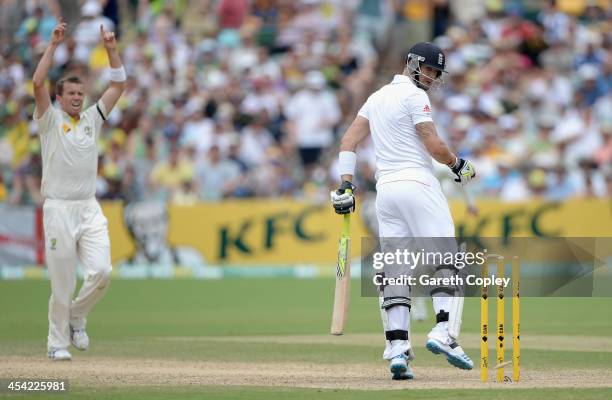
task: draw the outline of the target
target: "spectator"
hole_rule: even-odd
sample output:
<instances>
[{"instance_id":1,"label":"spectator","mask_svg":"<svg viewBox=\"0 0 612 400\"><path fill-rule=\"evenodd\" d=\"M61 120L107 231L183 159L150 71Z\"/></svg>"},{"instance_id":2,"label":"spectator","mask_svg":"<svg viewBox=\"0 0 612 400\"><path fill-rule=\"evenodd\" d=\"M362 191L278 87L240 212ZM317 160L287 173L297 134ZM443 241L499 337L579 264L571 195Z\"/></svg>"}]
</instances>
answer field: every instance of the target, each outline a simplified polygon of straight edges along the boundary
<instances>
[{"instance_id":1,"label":"spectator","mask_svg":"<svg viewBox=\"0 0 612 400\"><path fill-rule=\"evenodd\" d=\"M124 170L123 176L121 180L121 198L124 202L129 203L136 202L140 201L144 199L144 194L142 185L138 184L134 166L131 164L127 164Z\"/></svg>"},{"instance_id":2,"label":"spectator","mask_svg":"<svg viewBox=\"0 0 612 400\"><path fill-rule=\"evenodd\" d=\"M325 76L319 71L309 71L305 77L305 88L294 94L286 105L285 110L289 123L288 131L293 142L297 146L302 163L307 168L312 166L318 162L323 150L331 145L334 139L333 129L340 120L340 112L336 98L326 87Z\"/></svg>"},{"instance_id":3,"label":"spectator","mask_svg":"<svg viewBox=\"0 0 612 400\"><path fill-rule=\"evenodd\" d=\"M9 204L16 204L42 206L43 200L42 196L40 192L40 188L42 177L42 162L40 154L40 145L36 143L30 147L30 153L27 158L16 171L13 180L13 184L12 191L8 199Z\"/></svg>"},{"instance_id":4,"label":"spectator","mask_svg":"<svg viewBox=\"0 0 612 400\"><path fill-rule=\"evenodd\" d=\"M240 140L241 144L240 159L244 161L247 165L253 166L257 166L261 165L265 162L267 149L273 145L274 140L271 134L265 124L265 115L259 115L254 117L252 120L243 130L242 136Z\"/></svg>"},{"instance_id":5,"label":"spectator","mask_svg":"<svg viewBox=\"0 0 612 400\"><path fill-rule=\"evenodd\" d=\"M151 172L150 180L153 191L157 197L164 199L171 198L175 191L177 191L185 180L191 180L194 174L192 164L180 158L180 149L176 146L172 146L168 156L168 161L160 162Z\"/></svg>"},{"instance_id":6,"label":"spectator","mask_svg":"<svg viewBox=\"0 0 612 400\"><path fill-rule=\"evenodd\" d=\"M106 31L114 31L114 25L112 21L106 17L102 16L102 8L100 4L97 0L88 0L81 6L81 15L82 19L77 25L73 35L76 44L75 59L83 64L88 64L90 54L92 49L98 44L99 40L100 25L102 25Z\"/></svg>"},{"instance_id":7,"label":"spectator","mask_svg":"<svg viewBox=\"0 0 612 400\"><path fill-rule=\"evenodd\" d=\"M599 98L606 95L608 89L605 82L597 79L600 73L597 67L591 64L582 64L577 71L578 78L580 79L580 86L578 90L578 94L581 100L581 106L593 107Z\"/></svg>"},{"instance_id":8,"label":"spectator","mask_svg":"<svg viewBox=\"0 0 612 400\"><path fill-rule=\"evenodd\" d=\"M546 195L546 199L552 201L560 201L575 196L576 191L575 185L567 171L563 166L557 166L552 172Z\"/></svg>"},{"instance_id":9,"label":"spectator","mask_svg":"<svg viewBox=\"0 0 612 400\"><path fill-rule=\"evenodd\" d=\"M212 102L206 107L202 107L202 109L193 113L185 123L184 128L181 134L182 140L182 144L185 146L193 146L196 150L198 154L205 154L212 145L215 126L213 119L211 117ZM180 124L177 119L177 125L181 125ZM174 117L178 119L180 117L176 116Z\"/></svg>"},{"instance_id":10,"label":"spectator","mask_svg":"<svg viewBox=\"0 0 612 400\"><path fill-rule=\"evenodd\" d=\"M228 196L232 193L237 185L240 174L240 169L238 165L231 160L223 158L217 145L214 145L209 148L206 158L201 163L196 166L196 172L195 174L198 187L199 186L202 199L216 201Z\"/></svg>"},{"instance_id":11,"label":"spectator","mask_svg":"<svg viewBox=\"0 0 612 400\"><path fill-rule=\"evenodd\" d=\"M292 195L298 187L296 181L290 172L293 165L282 157L282 150L276 147L272 147L268 149L267 158L260 168L254 170L251 176L253 180L254 191L256 196L261 197L266 197L277 198Z\"/></svg>"},{"instance_id":12,"label":"spectator","mask_svg":"<svg viewBox=\"0 0 612 400\"><path fill-rule=\"evenodd\" d=\"M15 42L35 49L42 43L47 42L50 38L53 30L58 21L55 16L51 13L49 8L56 10L57 6L56 2L52 1L47 5L36 5L32 13L22 21L15 35ZM27 51L27 48L22 49Z\"/></svg>"},{"instance_id":13,"label":"spectator","mask_svg":"<svg viewBox=\"0 0 612 400\"><path fill-rule=\"evenodd\" d=\"M225 46L234 48L240 46L240 36L239 31L247 16L248 8L248 4L246 0L221 0L218 5L217 12L220 30L218 39L221 44Z\"/></svg>"},{"instance_id":14,"label":"spectator","mask_svg":"<svg viewBox=\"0 0 612 400\"><path fill-rule=\"evenodd\" d=\"M603 168L612 166L612 124L607 124L602 126L601 130L604 137L604 142L602 146L596 151L593 158L596 163Z\"/></svg>"},{"instance_id":15,"label":"spectator","mask_svg":"<svg viewBox=\"0 0 612 400\"><path fill-rule=\"evenodd\" d=\"M573 29L573 23L569 16L558 10L556 0L547 0L544 10L541 11L538 16L538 20L541 22L545 29L545 38L547 42L551 44L568 43Z\"/></svg>"},{"instance_id":16,"label":"spectator","mask_svg":"<svg viewBox=\"0 0 612 400\"><path fill-rule=\"evenodd\" d=\"M185 178L181 183L179 188L175 191L172 197L172 203L177 205L188 206L196 204L200 200L196 190L194 186L193 180L189 178Z\"/></svg>"}]
</instances>

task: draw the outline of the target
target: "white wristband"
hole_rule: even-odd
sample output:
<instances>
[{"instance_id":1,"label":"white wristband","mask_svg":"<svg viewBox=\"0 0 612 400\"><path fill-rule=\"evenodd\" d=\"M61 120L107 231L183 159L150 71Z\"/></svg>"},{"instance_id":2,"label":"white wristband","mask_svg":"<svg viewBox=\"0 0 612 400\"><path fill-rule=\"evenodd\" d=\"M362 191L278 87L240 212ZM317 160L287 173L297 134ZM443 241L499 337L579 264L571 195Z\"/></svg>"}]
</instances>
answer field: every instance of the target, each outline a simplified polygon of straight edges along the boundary
<instances>
[{"instance_id":1,"label":"white wristband","mask_svg":"<svg viewBox=\"0 0 612 400\"><path fill-rule=\"evenodd\" d=\"M341 151L339 154L339 169L340 175L349 175L353 176L355 171L356 161L356 153L349 151Z\"/></svg>"},{"instance_id":2,"label":"white wristband","mask_svg":"<svg viewBox=\"0 0 612 400\"><path fill-rule=\"evenodd\" d=\"M125 82L127 78L125 70L123 66L119 67L121 68L110 68L110 80L114 82Z\"/></svg>"}]
</instances>

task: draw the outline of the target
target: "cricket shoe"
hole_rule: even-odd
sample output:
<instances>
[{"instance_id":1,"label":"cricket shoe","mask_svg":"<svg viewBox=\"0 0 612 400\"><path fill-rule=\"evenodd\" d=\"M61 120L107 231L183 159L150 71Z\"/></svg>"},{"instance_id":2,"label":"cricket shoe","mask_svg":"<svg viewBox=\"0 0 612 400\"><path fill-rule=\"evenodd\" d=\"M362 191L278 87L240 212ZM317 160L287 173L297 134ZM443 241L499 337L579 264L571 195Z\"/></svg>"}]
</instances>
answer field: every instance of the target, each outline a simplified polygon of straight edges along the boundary
<instances>
[{"instance_id":1,"label":"cricket shoe","mask_svg":"<svg viewBox=\"0 0 612 400\"><path fill-rule=\"evenodd\" d=\"M85 330L86 329L74 329L70 325L70 337L72 345L79 350L83 351L88 349L89 345L89 338Z\"/></svg>"},{"instance_id":2,"label":"cricket shoe","mask_svg":"<svg viewBox=\"0 0 612 400\"><path fill-rule=\"evenodd\" d=\"M54 361L70 361L71 359L71 355L68 351L67 349L49 349L48 354L48 358Z\"/></svg>"},{"instance_id":3,"label":"cricket shoe","mask_svg":"<svg viewBox=\"0 0 612 400\"><path fill-rule=\"evenodd\" d=\"M457 342L453 340L449 345L445 344L434 338L429 338L426 344L428 350L435 354L442 354L446 355L448 362L452 365L460 369L469 370L473 369L473 362Z\"/></svg>"},{"instance_id":4,"label":"cricket shoe","mask_svg":"<svg viewBox=\"0 0 612 400\"><path fill-rule=\"evenodd\" d=\"M401 354L391 359L390 364L390 371L392 374L392 380L404 380L413 379L414 377L413 371L408 363L408 358L405 354Z\"/></svg>"}]
</instances>

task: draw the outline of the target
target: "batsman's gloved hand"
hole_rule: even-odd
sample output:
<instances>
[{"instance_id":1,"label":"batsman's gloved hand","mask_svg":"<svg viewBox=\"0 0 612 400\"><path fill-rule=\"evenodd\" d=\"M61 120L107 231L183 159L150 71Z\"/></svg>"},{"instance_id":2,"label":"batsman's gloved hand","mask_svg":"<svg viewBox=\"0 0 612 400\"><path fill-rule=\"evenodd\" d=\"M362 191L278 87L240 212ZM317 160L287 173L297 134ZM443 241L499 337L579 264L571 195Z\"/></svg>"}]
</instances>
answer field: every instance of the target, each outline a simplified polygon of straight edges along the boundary
<instances>
[{"instance_id":1,"label":"batsman's gloved hand","mask_svg":"<svg viewBox=\"0 0 612 400\"><path fill-rule=\"evenodd\" d=\"M476 176L476 172L473 164L469 161L465 160L461 158L458 158L457 161L453 167L451 167L452 172L456 175L455 181L464 185L468 183L472 179Z\"/></svg>"},{"instance_id":2,"label":"batsman's gloved hand","mask_svg":"<svg viewBox=\"0 0 612 400\"><path fill-rule=\"evenodd\" d=\"M348 181L343 181L338 190L330 192L331 199L334 209L337 214L347 214L355 211L356 200L355 199L354 193L356 189L355 185Z\"/></svg>"}]
</instances>

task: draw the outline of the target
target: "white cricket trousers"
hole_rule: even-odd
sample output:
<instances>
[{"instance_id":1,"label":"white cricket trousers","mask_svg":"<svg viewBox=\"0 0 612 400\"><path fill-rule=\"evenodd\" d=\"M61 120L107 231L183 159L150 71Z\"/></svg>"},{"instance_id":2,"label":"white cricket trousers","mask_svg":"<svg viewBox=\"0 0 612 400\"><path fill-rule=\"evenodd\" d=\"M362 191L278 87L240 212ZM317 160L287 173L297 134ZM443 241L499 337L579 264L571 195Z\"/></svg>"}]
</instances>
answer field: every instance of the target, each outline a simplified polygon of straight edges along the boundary
<instances>
[{"instance_id":1,"label":"white cricket trousers","mask_svg":"<svg viewBox=\"0 0 612 400\"><path fill-rule=\"evenodd\" d=\"M376 211L379 224L379 237L455 237L454 225L447 200L443 193L438 179L432 175L428 176L424 174L417 180L400 180L379 184L377 186Z\"/></svg>"},{"instance_id":2,"label":"white cricket trousers","mask_svg":"<svg viewBox=\"0 0 612 400\"><path fill-rule=\"evenodd\" d=\"M110 284L110 274L112 269L110 257L110 244L106 219L97 201L93 198L88 200L62 200L46 199L43 206L43 219L45 238L45 253L52 293L49 302L48 318L49 322L48 349L68 348L70 342L70 324L75 329L85 329L87 314L92 308L105 294ZM77 297L73 300L76 283L76 268L79 260L84 272L84 281Z\"/></svg>"},{"instance_id":3,"label":"white cricket trousers","mask_svg":"<svg viewBox=\"0 0 612 400\"><path fill-rule=\"evenodd\" d=\"M386 181L380 181L377 185L376 212L379 225L379 237L384 238L412 238L416 237L429 238L454 237L455 233L454 225L448 204L437 178L429 173L421 173L415 172L415 179L410 180L401 178L395 180L386 176ZM386 296L402 296L406 298L410 296L407 287L400 288L400 293L394 292L394 287L386 287L380 297L381 311L381 316L386 337L386 345L383 354L383 358L389 360L398 355L406 353L412 348L409 336L410 328L410 319L408 307L400 306L393 306L387 309L382 306ZM441 307L448 309L446 298L434 298L434 311ZM387 336L389 332L406 332L404 337L399 338Z\"/></svg>"}]
</instances>

